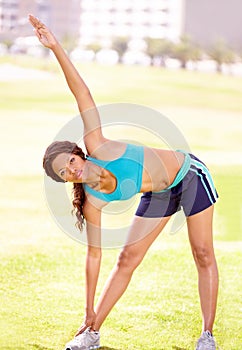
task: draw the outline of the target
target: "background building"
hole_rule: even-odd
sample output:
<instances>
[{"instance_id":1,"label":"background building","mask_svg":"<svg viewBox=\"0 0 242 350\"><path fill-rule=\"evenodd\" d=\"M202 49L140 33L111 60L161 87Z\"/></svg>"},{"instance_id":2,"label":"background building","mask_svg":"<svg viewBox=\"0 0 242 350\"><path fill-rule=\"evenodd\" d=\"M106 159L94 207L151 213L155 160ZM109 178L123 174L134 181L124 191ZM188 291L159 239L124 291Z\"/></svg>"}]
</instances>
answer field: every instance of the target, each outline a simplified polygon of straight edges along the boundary
<instances>
[{"instance_id":1,"label":"background building","mask_svg":"<svg viewBox=\"0 0 242 350\"><path fill-rule=\"evenodd\" d=\"M242 48L242 33L241 29L242 17L242 1L240 0L190 0L185 0L183 9L184 13L182 32L190 34L196 42L204 47L210 46L217 41L222 39L233 48L241 50Z\"/></svg>"},{"instance_id":2,"label":"background building","mask_svg":"<svg viewBox=\"0 0 242 350\"><path fill-rule=\"evenodd\" d=\"M81 24L80 31L82 44L94 42L100 42L108 45L113 37L128 37L131 39L140 39L145 37L168 38L175 41L180 35L182 28L182 10L183 0L131 0L116 1L110 0L81 0Z\"/></svg>"},{"instance_id":3,"label":"background building","mask_svg":"<svg viewBox=\"0 0 242 350\"><path fill-rule=\"evenodd\" d=\"M84 45L91 42L98 42L107 46L114 36L128 37L132 39L138 39L147 37L158 38L166 38L177 42L182 35L187 34L191 36L196 43L204 47L209 46L222 39L234 48L242 49L242 33L240 29L242 21L242 0L170 0L124 0L120 1L110 0L81 0L81 24L80 28L81 42Z\"/></svg>"},{"instance_id":4,"label":"background building","mask_svg":"<svg viewBox=\"0 0 242 350\"><path fill-rule=\"evenodd\" d=\"M219 39L223 39L234 48L242 49L242 33L240 29L242 21L242 0L236 0L131 0L48 0L0 0L0 40L13 39L19 36L27 36L32 35L32 30L27 21L28 12L38 16L53 29L57 37L61 40L65 38L79 39L82 46L92 43L98 43L102 46L110 46L114 37L126 37L130 39L142 39L147 37L156 38L166 38L176 42L184 34L189 34L196 43L205 47L211 45Z\"/></svg>"},{"instance_id":5,"label":"background building","mask_svg":"<svg viewBox=\"0 0 242 350\"><path fill-rule=\"evenodd\" d=\"M33 33L27 19L28 14L32 13L42 19L45 23L51 27L60 40L67 36L78 37L80 28L80 0L56 0L46 1L48 0L0 0L0 39L12 39L21 36L29 36Z\"/></svg>"}]
</instances>

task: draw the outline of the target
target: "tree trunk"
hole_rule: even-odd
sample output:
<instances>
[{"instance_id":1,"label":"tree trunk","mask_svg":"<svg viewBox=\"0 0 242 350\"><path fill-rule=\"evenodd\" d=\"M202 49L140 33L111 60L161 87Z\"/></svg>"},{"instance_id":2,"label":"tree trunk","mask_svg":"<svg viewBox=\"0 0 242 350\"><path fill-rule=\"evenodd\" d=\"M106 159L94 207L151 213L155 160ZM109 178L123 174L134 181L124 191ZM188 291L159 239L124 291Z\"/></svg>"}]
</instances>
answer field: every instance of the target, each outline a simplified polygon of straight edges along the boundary
<instances>
[{"instance_id":1,"label":"tree trunk","mask_svg":"<svg viewBox=\"0 0 242 350\"><path fill-rule=\"evenodd\" d=\"M182 69L186 69L186 61L181 61L181 67Z\"/></svg>"},{"instance_id":2,"label":"tree trunk","mask_svg":"<svg viewBox=\"0 0 242 350\"><path fill-rule=\"evenodd\" d=\"M222 64L217 62L217 64L216 69L217 73L222 73Z\"/></svg>"}]
</instances>

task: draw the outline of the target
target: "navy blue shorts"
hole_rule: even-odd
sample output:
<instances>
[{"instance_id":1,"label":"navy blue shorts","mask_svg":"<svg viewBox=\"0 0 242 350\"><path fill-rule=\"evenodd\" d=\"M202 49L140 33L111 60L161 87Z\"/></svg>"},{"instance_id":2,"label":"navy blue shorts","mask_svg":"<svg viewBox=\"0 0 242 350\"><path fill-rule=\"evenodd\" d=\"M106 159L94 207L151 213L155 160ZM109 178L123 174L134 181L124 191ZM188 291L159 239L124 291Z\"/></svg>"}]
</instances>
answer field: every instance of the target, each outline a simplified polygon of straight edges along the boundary
<instances>
[{"instance_id":1,"label":"navy blue shorts","mask_svg":"<svg viewBox=\"0 0 242 350\"><path fill-rule=\"evenodd\" d=\"M186 216L191 216L204 210L216 202L218 195L211 176L205 164L198 159L194 155L190 154L190 159L191 161L189 170L183 179L175 186L169 189L159 192L145 192L142 196L135 215L143 217L153 218L170 216L180 210L183 209Z\"/></svg>"}]
</instances>

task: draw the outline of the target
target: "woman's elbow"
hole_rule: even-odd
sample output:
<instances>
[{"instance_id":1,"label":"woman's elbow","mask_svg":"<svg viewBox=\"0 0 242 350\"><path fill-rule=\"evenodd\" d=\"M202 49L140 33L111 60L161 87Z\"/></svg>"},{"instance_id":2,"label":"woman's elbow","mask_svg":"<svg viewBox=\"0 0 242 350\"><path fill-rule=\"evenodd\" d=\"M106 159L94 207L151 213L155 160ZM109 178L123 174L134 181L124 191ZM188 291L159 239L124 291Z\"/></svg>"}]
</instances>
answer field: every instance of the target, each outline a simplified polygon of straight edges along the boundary
<instances>
[{"instance_id":1,"label":"woman's elbow","mask_svg":"<svg viewBox=\"0 0 242 350\"><path fill-rule=\"evenodd\" d=\"M92 103L93 105L93 99L90 91L88 87L85 87L81 89L79 88L76 89L76 93L74 95L79 106L83 104L84 103Z\"/></svg>"},{"instance_id":2,"label":"woman's elbow","mask_svg":"<svg viewBox=\"0 0 242 350\"><path fill-rule=\"evenodd\" d=\"M89 246L88 245L88 250L87 252L89 257L98 258L96 259L101 259L102 253L101 247Z\"/></svg>"}]
</instances>

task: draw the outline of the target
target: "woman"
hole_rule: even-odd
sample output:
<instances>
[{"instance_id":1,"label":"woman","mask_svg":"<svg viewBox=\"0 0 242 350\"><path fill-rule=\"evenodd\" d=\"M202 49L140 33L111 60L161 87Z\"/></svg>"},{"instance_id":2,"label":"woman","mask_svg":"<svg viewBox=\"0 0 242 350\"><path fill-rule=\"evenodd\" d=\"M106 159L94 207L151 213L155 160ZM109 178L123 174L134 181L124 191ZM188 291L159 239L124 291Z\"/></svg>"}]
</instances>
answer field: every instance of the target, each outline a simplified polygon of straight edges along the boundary
<instances>
[{"instance_id":1,"label":"woman","mask_svg":"<svg viewBox=\"0 0 242 350\"><path fill-rule=\"evenodd\" d=\"M84 140L88 155L87 158L77 145L69 142L55 142L47 148L44 159L44 166L46 173L56 181L65 182L74 182L74 197L73 204L76 211L79 229L86 220L88 243L86 265L86 310L85 319L73 340L67 344L66 349L92 349L100 347L99 329L112 308L127 288L135 268L139 265L151 244L162 230L172 215L182 206L186 215L189 238L199 277L199 291L203 321L202 333L197 343L197 350L216 348L212 332L215 316L218 286L218 272L213 248L212 229L212 222L214 206L217 196L211 177L205 165L194 156L184 152L158 149L133 145L107 139L103 136L98 111L88 88L67 56L60 44L46 26L31 14L28 18L35 29L37 37L44 46L52 50L62 69L69 87L76 99L82 118L84 126ZM129 231L129 237L109 278L94 312L94 299L101 261L100 233L102 208L111 201L128 199L138 192L142 191L143 195Z\"/></svg>"}]
</instances>

